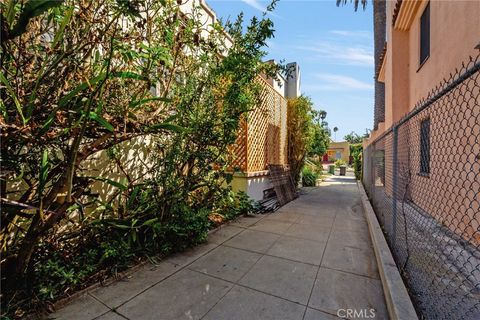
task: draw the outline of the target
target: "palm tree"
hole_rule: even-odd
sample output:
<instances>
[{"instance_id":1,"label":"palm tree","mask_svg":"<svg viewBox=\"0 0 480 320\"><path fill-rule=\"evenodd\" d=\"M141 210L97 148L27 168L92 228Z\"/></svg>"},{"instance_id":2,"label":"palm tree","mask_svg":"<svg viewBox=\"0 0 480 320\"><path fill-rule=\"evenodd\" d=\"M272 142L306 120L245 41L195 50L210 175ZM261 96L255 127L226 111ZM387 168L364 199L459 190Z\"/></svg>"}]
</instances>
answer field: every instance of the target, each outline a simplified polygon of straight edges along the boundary
<instances>
[{"instance_id":1,"label":"palm tree","mask_svg":"<svg viewBox=\"0 0 480 320\"><path fill-rule=\"evenodd\" d=\"M354 8L356 12L360 3L365 10L367 4L367 0L351 0L349 1L354 3ZM337 6L343 5L347 4L348 0L337 0L336 3Z\"/></svg>"},{"instance_id":2,"label":"palm tree","mask_svg":"<svg viewBox=\"0 0 480 320\"><path fill-rule=\"evenodd\" d=\"M319 113L321 120L322 124L323 123L327 115L327 112L323 110L322 109Z\"/></svg>"},{"instance_id":3,"label":"palm tree","mask_svg":"<svg viewBox=\"0 0 480 320\"><path fill-rule=\"evenodd\" d=\"M333 130L335 134L335 142L336 140L336 132L338 131L338 127L334 127Z\"/></svg>"},{"instance_id":4,"label":"palm tree","mask_svg":"<svg viewBox=\"0 0 480 320\"><path fill-rule=\"evenodd\" d=\"M374 118L374 129L378 129L378 122L385 122L385 91L384 84L378 81L377 77L377 73L380 67L380 58L382 54L386 39L386 0L372 0L374 13L373 17L374 31L374 57L375 79L375 95ZM349 0L353 3L356 12L360 3L365 11L367 0ZM336 0L337 6L347 4L348 0Z\"/></svg>"}]
</instances>

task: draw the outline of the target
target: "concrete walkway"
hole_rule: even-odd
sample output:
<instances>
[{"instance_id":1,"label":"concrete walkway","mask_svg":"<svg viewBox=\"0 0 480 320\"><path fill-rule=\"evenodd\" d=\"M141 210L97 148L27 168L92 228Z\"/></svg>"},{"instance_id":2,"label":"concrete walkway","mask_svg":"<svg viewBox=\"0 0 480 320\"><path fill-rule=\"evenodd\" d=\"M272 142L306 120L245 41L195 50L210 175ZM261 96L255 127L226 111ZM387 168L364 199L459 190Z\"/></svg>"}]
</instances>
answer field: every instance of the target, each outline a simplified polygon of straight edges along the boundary
<instances>
[{"instance_id":1,"label":"concrete walkway","mask_svg":"<svg viewBox=\"0 0 480 320\"><path fill-rule=\"evenodd\" d=\"M249 320L258 319L303 319L307 320L338 319L337 313L346 318L348 310L338 309L355 309L358 316L361 311L364 318L388 319L380 280L364 214L355 180L351 177L331 177L319 187L307 189L296 201L290 203L274 213L251 218L243 218L219 229L211 234L207 243L187 252L167 259L156 266L147 264L128 278L106 287L99 288L76 300L49 317L59 319L222 319L228 320L241 319Z\"/></svg>"}]
</instances>

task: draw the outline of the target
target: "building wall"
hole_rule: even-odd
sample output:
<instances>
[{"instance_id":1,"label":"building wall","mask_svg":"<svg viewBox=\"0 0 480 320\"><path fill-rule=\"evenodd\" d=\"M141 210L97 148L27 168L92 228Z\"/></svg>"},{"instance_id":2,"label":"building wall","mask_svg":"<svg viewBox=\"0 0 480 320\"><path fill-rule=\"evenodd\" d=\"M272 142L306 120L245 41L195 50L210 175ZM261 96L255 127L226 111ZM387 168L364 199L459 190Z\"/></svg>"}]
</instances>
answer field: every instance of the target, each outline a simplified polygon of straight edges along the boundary
<instances>
[{"instance_id":1,"label":"building wall","mask_svg":"<svg viewBox=\"0 0 480 320\"><path fill-rule=\"evenodd\" d=\"M420 18L429 1L419 0L411 19L409 28L402 30L392 25L397 1L387 1L387 49L385 57L385 124L380 123L378 130L374 130L365 144L369 144L415 107L418 102L427 97L428 93L450 76L465 61L471 56L477 56L478 50L474 47L480 43L480 1L430 1L430 56L420 67L419 62L420 38Z\"/></svg>"},{"instance_id":2,"label":"building wall","mask_svg":"<svg viewBox=\"0 0 480 320\"><path fill-rule=\"evenodd\" d=\"M301 94L300 90L301 82L301 76L300 69L299 65L295 62L294 62L287 64L287 69L291 71L289 73L287 76L287 83L286 87L285 96L288 98L295 98L300 96Z\"/></svg>"},{"instance_id":3,"label":"building wall","mask_svg":"<svg viewBox=\"0 0 480 320\"><path fill-rule=\"evenodd\" d=\"M480 187L478 176L480 165L476 157L480 151L478 140L480 133L479 83L477 74L461 84L398 128L397 179L396 197L407 199L458 235L477 244L480 243L479 227ZM460 74L456 71L472 57L478 57L480 51L474 47L480 44L480 1L430 1L430 54L424 63L420 66L420 19L429 1L417 1L408 28L397 28L392 25L396 2L387 0L387 51L385 59L386 116L384 126L373 132L370 138L363 146L367 146L412 110L433 91L438 92L437 87L452 79L452 74ZM385 194L391 198L393 186L393 135L391 132L375 143L375 150L379 150L382 154L384 166L376 166L382 170L381 184L385 186ZM430 174L420 174L420 122L430 118L430 137L429 141L430 159ZM403 2L411 4L416 1Z\"/></svg>"},{"instance_id":4,"label":"building wall","mask_svg":"<svg viewBox=\"0 0 480 320\"><path fill-rule=\"evenodd\" d=\"M423 98L437 85L455 71L463 61L467 61L470 56L477 56L478 50L474 47L480 43L480 1L430 1L430 56L420 68L419 62L420 40L420 18L428 1L422 1L409 31L409 73L410 77L409 90L409 103L409 112L417 102Z\"/></svg>"},{"instance_id":5,"label":"building wall","mask_svg":"<svg viewBox=\"0 0 480 320\"><path fill-rule=\"evenodd\" d=\"M331 161L337 161L336 154L339 152L341 156L340 159L344 160L347 164L349 162L350 150L349 143L346 141L342 142L331 142L327 150L328 160Z\"/></svg>"}]
</instances>

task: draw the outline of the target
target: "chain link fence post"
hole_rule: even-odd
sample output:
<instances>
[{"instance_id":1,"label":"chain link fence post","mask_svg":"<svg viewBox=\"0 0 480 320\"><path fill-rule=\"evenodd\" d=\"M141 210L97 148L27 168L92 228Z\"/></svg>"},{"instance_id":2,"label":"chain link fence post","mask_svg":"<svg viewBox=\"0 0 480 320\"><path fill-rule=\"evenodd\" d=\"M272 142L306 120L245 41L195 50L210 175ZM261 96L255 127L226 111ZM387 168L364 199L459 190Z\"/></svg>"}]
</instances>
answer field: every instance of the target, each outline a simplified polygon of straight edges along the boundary
<instances>
[{"instance_id":1,"label":"chain link fence post","mask_svg":"<svg viewBox=\"0 0 480 320\"><path fill-rule=\"evenodd\" d=\"M396 235L397 213L397 205L398 169L398 127L394 125L393 130L393 155L392 163L393 161L392 168L393 169L392 176L392 194L393 198L392 205L392 220L391 237L390 239L392 247L395 247Z\"/></svg>"}]
</instances>

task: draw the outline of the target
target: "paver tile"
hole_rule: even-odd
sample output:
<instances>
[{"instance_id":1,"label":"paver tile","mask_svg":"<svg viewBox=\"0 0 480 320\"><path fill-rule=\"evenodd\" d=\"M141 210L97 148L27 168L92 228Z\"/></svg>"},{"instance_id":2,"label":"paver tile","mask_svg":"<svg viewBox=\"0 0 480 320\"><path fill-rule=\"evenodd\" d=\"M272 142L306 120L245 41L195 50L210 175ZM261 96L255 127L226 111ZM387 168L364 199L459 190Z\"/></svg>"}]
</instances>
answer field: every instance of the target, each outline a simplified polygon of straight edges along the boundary
<instances>
[{"instance_id":1,"label":"paver tile","mask_svg":"<svg viewBox=\"0 0 480 320\"><path fill-rule=\"evenodd\" d=\"M318 274L309 304L313 308L334 314L340 309L347 309L366 310L375 309L375 319L388 319L384 300L381 282L378 280L339 271L323 268L321 267Z\"/></svg>"},{"instance_id":2,"label":"paver tile","mask_svg":"<svg viewBox=\"0 0 480 320\"><path fill-rule=\"evenodd\" d=\"M96 320L125 320L126 318L119 315L119 314L112 311L108 312L109 313L104 314L97 318L94 319Z\"/></svg>"},{"instance_id":3,"label":"paver tile","mask_svg":"<svg viewBox=\"0 0 480 320\"><path fill-rule=\"evenodd\" d=\"M336 316L326 313L310 308L307 308L305 315L304 320L339 320L340 318Z\"/></svg>"},{"instance_id":4,"label":"paver tile","mask_svg":"<svg viewBox=\"0 0 480 320\"><path fill-rule=\"evenodd\" d=\"M202 272L214 276L230 281L235 282L239 280L255 263L261 256L260 254L224 246L220 246L198 260L188 267L191 269Z\"/></svg>"},{"instance_id":5,"label":"paver tile","mask_svg":"<svg viewBox=\"0 0 480 320\"><path fill-rule=\"evenodd\" d=\"M187 265L191 263L200 257L217 247L218 247L218 244L212 243L205 243L192 248L187 250L183 252L180 252L166 259L165 261L182 267Z\"/></svg>"},{"instance_id":6,"label":"paver tile","mask_svg":"<svg viewBox=\"0 0 480 320\"><path fill-rule=\"evenodd\" d=\"M271 246L280 236L272 233L270 233L250 230L246 230L241 233L237 235L233 238L223 244L225 245L241 249L243 249L261 253L265 253Z\"/></svg>"},{"instance_id":7,"label":"paver tile","mask_svg":"<svg viewBox=\"0 0 480 320\"><path fill-rule=\"evenodd\" d=\"M289 211L302 214L312 215L316 216L317 215L329 216L334 217L336 213L337 207L332 206L328 207L321 204L313 204L309 205L297 205L293 207L289 208Z\"/></svg>"},{"instance_id":8,"label":"paver tile","mask_svg":"<svg viewBox=\"0 0 480 320\"><path fill-rule=\"evenodd\" d=\"M162 262L158 265L148 264L144 266L130 275L105 287L100 287L92 291L90 294L94 296L112 309L129 300L140 293L164 279L179 269L176 265L166 262Z\"/></svg>"},{"instance_id":9,"label":"paver tile","mask_svg":"<svg viewBox=\"0 0 480 320\"><path fill-rule=\"evenodd\" d=\"M254 224L261 220L266 216L262 214L257 214L255 215L243 216L238 218L230 223L231 226L234 226L246 228L253 225Z\"/></svg>"},{"instance_id":10,"label":"paver tile","mask_svg":"<svg viewBox=\"0 0 480 320\"><path fill-rule=\"evenodd\" d=\"M329 242L343 245L348 246L362 248L372 248L372 243L369 234L365 230L361 232L362 231L340 230L336 229L332 229L329 240Z\"/></svg>"},{"instance_id":11,"label":"paver tile","mask_svg":"<svg viewBox=\"0 0 480 320\"><path fill-rule=\"evenodd\" d=\"M287 211L281 211L279 210L275 212L270 214L263 219L263 221L268 220L281 221L293 223L297 221L301 214L295 212Z\"/></svg>"},{"instance_id":12,"label":"paver tile","mask_svg":"<svg viewBox=\"0 0 480 320\"><path fill-rule=\"evenodd\" d=\"M363 232L368 231L368 226L365 220L361 219L355 219L345 218L338 214L333 224L333 229L336 230L355 231L359 231Z\"/></svg>"},{"instance_id":13,"label":"paver tile","mask_svg":"<svg viewBox=\"0 0 480 320\"><path fill-rule=\"evenodd\" d=\"M251 230L267 232L282 234L292 225L292 222L288 222L276 220L268 220L264 219L249 228Z\"/></svg>"},{"instance_id":14,"label":"paver tile","mask_svg":"<svg viewBox=\"0 0 480 320\"><path fill-rule=\"evenodd\" d=\"M88 320L93 319L102 315L109 311L110 309L92 297L86 294L74 300L76 301L60 309L53 314L49 315L47 319L66 320L74 319L83 320Z\"/></svg>"},{"instance_id":15,"label":"paver tile","mask_svg":"<svg viewBox=\"0 0 480 320\"><path fill-rule=\"evenodd\" d=\"M310 224L311 225L301 224L293 224L285 233L285 235L295 237L323 242L326 242L328 238L330 232L330 228L322 226Z\"/></svg>"},{"instance_id":16,"label":"paver tile","mask_svg":"<svg viewBox=\"0 0 480 320\"><path fill-rule=\"evenodd\" d=\"M312 225L317 225L325 227L332 227L335 218L333 216L329 215L324 215L320 214L315 216L309 215L301 215L296 222L296 223L303 224Z\"/></svg>"},{"instance_id":17,"label":"paver tile","mask_svg":"<svg viewBox=\"0 0 480 320\"><path fill-rule=\"evenodd\" d=\"M306 239L284 236L276 241L274 245L270 248L267 254L279 257L293 260L305 263L320 265L320 264L325 247L326 243Z\"/></svg>"},{"instance_id":18,"label":"paver tile","mask_svg":"<svg viewBox=\"0 0 480 320\"><path fill-rule=\"evenodd\" d=\"M219 228L208 235L208 242L211 243L220 244L228 240L237 234L243 231L245 229L231 225L227 225Z\"/></svg>"},{"instance_id":19,"label":"paver tile","mask_svg":"<svg viewBox=\"0 0 480 320\"><path fill-rule=\"evenodd\" d=\"M301 320L306 306L304 306L269 295L250 289L239 286L235 286L204 318L206 320L217 320L221 319L230 320L277 320L281 319L288 320Z\"/></svg>"},{"instance_id":20,"label":"paver tile","mask_svg":"<svg viewBox=\"0 0 480 320\"><path fill-rule=\"evenodd\" d=\"M255 265L239 282L242 285L295 302L306 304L308 300L318 267L310 265L274 257L263 256Z\"/></svg>"},{"instance_id":21,"label":"paver tile","mask_svg":"<svg viewBox=\"0 0 480 320\"><path fill-rule=\"evenodd\" d=\"M375 256L373 249L345 246L341 244L329 241L325 250L321 266L352 273L367 276L378 279L379 277Z\"/></svg>"},{"instance_id":22,"label":"paver tile","mask_svg":"<svg viewBox=\"0 0 480 320\"><path fill-rule=\"evenodd\" d=\"M119 308L118 312L131 319L199 319L205 315L226 293L233 286L228 282L218 279L193 271L187 269L179 272L173 276L156 285Z\"/></svg>"}]
</instances>

